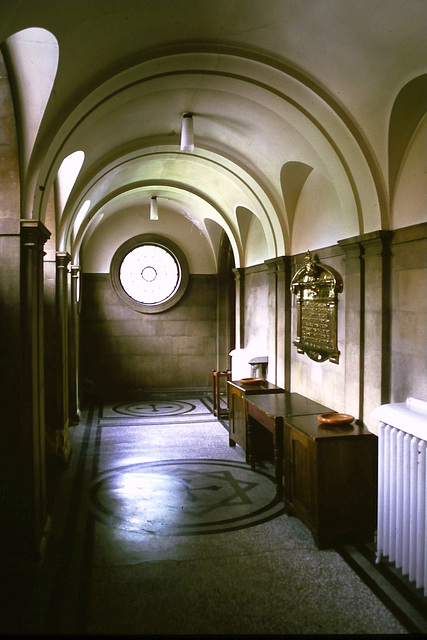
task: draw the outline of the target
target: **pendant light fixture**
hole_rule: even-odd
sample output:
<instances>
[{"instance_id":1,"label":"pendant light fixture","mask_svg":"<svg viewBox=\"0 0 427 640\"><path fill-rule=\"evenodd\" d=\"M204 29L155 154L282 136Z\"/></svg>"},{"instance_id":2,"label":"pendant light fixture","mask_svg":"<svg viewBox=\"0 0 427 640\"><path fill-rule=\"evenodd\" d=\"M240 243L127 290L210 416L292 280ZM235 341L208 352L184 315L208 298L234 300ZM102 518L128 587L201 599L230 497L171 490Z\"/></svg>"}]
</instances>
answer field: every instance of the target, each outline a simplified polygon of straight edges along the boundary
<instances>
[{"instance_id":1,"label":"pendant light fixture","mask_svg":"<svg viewBox=\"0 0 427 640\"><path fill-rule=\"evenodd\" d=\"M194 149L193 117L191 113L183 113L181 136L180 151L193 151Z\"/></svg>"},{"instance_id":2,"label":"pendant light fixture","mask_svg":"<svg viewBox=\"0 0 427 640\"><path fill-rule=\"evenodd\" d=\"M158 220L158 207L157 198L154 196L152 196L150 202L150 220Z\"/></svg>"}]
</instances>

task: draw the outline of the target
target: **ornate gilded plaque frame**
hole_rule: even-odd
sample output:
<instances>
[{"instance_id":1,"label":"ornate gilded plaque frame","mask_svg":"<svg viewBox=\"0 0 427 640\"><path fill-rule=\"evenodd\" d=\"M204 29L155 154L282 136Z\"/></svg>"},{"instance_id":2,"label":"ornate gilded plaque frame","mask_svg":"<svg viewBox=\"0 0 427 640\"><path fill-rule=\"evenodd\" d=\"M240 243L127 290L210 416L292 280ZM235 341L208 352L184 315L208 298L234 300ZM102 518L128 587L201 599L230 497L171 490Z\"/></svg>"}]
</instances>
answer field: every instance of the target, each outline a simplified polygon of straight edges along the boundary
<instances>
[{"instance_id":1,"label":"ornate gilded plaque frame","mask_svg":"<svg viewBox=\"0 0 427 640\"><path fill-rule=\"evenodd\" d=\"M297 336L293 343L297 348L298 353L305 353L313 360L317 362L323 362L328 359L338 365L340 353L337 346L337 315L338 295L343 289L342 277L332 268L320 263L317 254L313 258L308 250L304 260L304 266L297 271L291 281L291 290L297 297Z\"/></svg>"}]
</instances>

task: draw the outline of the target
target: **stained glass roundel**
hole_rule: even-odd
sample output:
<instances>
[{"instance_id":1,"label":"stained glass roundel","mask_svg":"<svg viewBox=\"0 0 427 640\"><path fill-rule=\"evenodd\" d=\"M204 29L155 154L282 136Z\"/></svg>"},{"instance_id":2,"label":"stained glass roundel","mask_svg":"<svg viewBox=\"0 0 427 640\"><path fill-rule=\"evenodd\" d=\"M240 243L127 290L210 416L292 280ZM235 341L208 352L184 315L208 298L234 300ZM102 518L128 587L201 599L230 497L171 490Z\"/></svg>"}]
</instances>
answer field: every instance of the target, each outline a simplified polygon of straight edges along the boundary
<instances>
[{"instance_id":1,"label":"stained glass roundel","mask_svg":"<svg viewBox=\"0 0 427 640\"><path fill-rule=\"evenodd\" d=\"M165 310L177 302L184 292L188 278L188 267L185 257L179 248L168 239L149 234L145 234L130 240L119 248L113 258L111 272L113 285L121 299L136 310L150 313L154 313Z\"/></svg>"}]
</instances>

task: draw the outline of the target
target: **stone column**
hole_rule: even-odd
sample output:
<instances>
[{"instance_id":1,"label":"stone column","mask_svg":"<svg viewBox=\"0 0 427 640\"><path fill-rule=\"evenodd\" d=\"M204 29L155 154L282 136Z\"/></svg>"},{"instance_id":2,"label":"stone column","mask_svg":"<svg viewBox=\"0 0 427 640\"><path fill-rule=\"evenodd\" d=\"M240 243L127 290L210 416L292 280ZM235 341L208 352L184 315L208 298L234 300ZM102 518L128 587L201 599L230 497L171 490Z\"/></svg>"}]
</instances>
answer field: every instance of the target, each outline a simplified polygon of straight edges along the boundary
<instances>
[{"instance_id":1,"label":"stone column","mask_svg":"<svg viewBox=\"0 0 427 640\"><path fill-rule=\"evenodd\" d=\"M70 423L74 425L78 424L80 419L79 402L79 389L78 385L79 369L79 295L80 273L80 267L76 265L71 265L71 297L70 320L69 366L69 411Z\"/></svg>"},{"instance_id":2,"label":"stone column","mask_svg":"<svg viewBox=\"0 0 427 640\"><path fill-rule=\"evenodd\" d=\"M360 236L343 240L338 243L345 253L345 274L343 279L344 283L345 305L345 405L349 413L363 421L364 401L364 364L365 360L364 341L365 308L364 291L364 270L363 249Z\"/></svg>"},{"instance_id":3,"label":"stone column","mask_svg":"<svg viewBox=\"0 0 427 640\"><path fill-rule=\"evenodd\" d=\"M45 364L45 415L46 437L46 448L47 462L48 468L52 459L56 461L57 449L56 436L57 414L57 368L56 361L57 357L56 316L56 251L46 247L44 261L44 299L45 303L44 310L44 321L45 335L44 342Z\"/></svg>"},{"instance_id":4,"label":"stone column","mask_svg":"<svg viewBox=\"0 0 427 640\"><path fill-rule=\"evenodd\" d=\"M277 385L289 391L291 386L291 292L290 288L291 276L291 264L289 256L284 256L277 259L277 309L279 310L277 324Z\"/></svg>"},{"instance_id":5,"label":"stone column","mask_svg":"<svg viewBox=\"0 0 427 640\"><path fill-rule=\"evenodd\" d=\"M40 562L43 558L49 526L46 495L44 392L44 335L43 262L43 246L50 234L43 224L34 220L21 220L21 326L22 348L22 373L21 386L22 390L21 425L21 464L22 500L21 505L23 520L23 556L28 561Z\"/></svg>"},{"instance_id":6,"label":"stone column","mask_svg":"<svg viewBox=\"0 0 427 640\"><path fill-rule=\"evenodd\" d=\"M378 421L371 421L369 417L374 408L389 401L390 395L390 243L392 232L386 231L379 231L364 235L362 240L365 278L364 337L364 382L363 405L363 420L368 427L375 427Z\"/></svg>"},{"instance_id":7,"label":"stone column","mask_svg":"<svg viewBox=\"0 0 427 640\"><path fill-rule=\"evenodd\" d=\"M56 319L57 353L56 369L57 373L57 414L56 433L57 455L67 464L71 449L68 432L69 428L69 408L68 377L69 365L68 356L69 352L68 347L68 265L71 259L70 254L63 252L56 252Z\"/></svg>"},{"instance_id":8,"label":"stone column","mask_svg":"<svg viewBox=\"0 0 427 640\"><path fill-rule=\"evenodd\" d=\"M290 383L291 333L291 303L290 280L291 271L290 258L284 256L264 261L268 268L269 288L269 351L268 355L269 361L269 380L285 389L290 390Z\"/></svg>"},{"instance_id":9,"label":"stone column","mask_svg":"<svg viewBox=\"0 0 427 640\"><path fill-rule=\"evenodd\" d=\"M244 302L244 268L234 268L233 271L235 278L236 295L235 300L236 307L235 312L235 349L244 348L245 333Z\"/></svg>"},{"instance_id":10,"label":"stone column","mask_svg":"<svg viewBox=\"0 0 427 640\"><path fill-rule=\"evenodd\" d=\"M278 316L277 283L277 266L276 259L265 260L268 271L268 316L269 320L268 329L268 379L272 384L277 384L277 354L278 332Z\"/></svg>"}]
</instances>

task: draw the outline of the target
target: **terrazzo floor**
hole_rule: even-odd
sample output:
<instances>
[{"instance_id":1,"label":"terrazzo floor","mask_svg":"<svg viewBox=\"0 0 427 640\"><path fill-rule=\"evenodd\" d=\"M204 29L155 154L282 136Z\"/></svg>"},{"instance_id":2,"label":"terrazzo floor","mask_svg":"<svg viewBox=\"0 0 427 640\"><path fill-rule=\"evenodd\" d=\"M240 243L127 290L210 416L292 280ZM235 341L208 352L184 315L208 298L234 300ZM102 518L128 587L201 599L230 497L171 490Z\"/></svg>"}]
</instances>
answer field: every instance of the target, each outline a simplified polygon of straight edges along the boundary
<instances>
[{"instance_id":1,"label":"terrazzo floor","mask_svg":"<svg viewBox=\"0 0 427 640\"><path fill-rule=\"evenodd\" d=\"M191 398L162 398L125 403L102 403L82 412L81 423L70 431L73 451L69 467L63 475L55 500L56 524L51 536L49 559L34 590L26 621L27 632L40 634L101 635L336 634L401 634L407 631L335 550L318 551L309 530L297 519L287 516L275 497L272 465L268 461L252 472L240 447L230 447L226 428L211 412L210 398L202 396Z\"/></svg>"}]
</instances>

